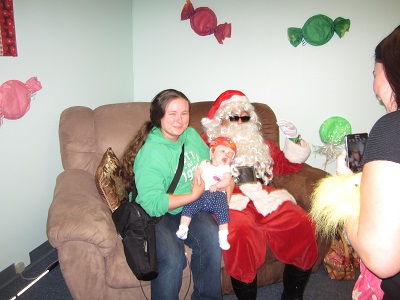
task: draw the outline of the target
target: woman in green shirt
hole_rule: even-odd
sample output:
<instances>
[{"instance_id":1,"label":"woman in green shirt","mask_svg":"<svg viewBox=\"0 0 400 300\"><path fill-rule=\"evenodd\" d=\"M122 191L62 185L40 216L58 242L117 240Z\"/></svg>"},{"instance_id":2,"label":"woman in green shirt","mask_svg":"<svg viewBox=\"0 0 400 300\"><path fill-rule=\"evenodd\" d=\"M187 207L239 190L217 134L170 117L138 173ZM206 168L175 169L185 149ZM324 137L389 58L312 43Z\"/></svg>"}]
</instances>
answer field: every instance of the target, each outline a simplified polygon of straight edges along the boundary
<instances>
[{"instance_id":1,"label":"woman in green shirt","mask_svg":"<svg viewBox=\"0 0 400 300\"><path fill-rule=\"evenodd\" d=\"M138 195L136 200L146 211L150 216L162 216L161 220L156 224L156 245L159 270L158 277L151 282L151 293L153 299L177 299L182 281L182 273L187 263L183 243L175 234L180 222L182 206L198 199L204 191L204 181L200 178L194 178L195 171L202 160L209 159L209 149L197 132L189 126L189 116L190 102L183 93L169 88L156 95L151 104L150 113L150 121L146 122L129 145L123 157L123 163L128 186L134 176ZM192 248L191 269L193 273L194 287L192 299L222 299L221 282L221 252L218 241L218 227L216 222L209 213L203 212L195 215L190 226L190 233L184 243ZM170 195L166 192L175 174L182 149L184 144L184 169L174 193Z\"/></svg>"}]
</instances>

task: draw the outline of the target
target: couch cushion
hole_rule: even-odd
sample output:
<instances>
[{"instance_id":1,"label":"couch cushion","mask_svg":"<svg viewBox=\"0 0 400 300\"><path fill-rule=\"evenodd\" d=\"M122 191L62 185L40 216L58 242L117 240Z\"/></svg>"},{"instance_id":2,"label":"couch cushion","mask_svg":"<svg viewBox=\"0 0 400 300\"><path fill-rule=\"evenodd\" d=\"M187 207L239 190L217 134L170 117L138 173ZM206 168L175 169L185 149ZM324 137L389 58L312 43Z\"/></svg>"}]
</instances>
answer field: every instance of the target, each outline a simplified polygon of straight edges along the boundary
<instances>
[{"instance_id":1,"label":"couch cushion","mask_svg":"<svg viewBox=\"0 0 400 300\"><path fill-rule=\"evenodd\" d=\"M127 145L145 121L149 120L149 114L150 102L129 102L103 105L94 109L78 106L68 108L62 112L60 119L59 132L61 156L64 169L81 169L86 170L94 175L104 153L108 147L112 147L117 157L121 157Z\"/></svg>"},{"instance_id":2,"label":"couch cushion","mask_svg":"<svg viewBox=\"0 0 400 300\"><path fill-rule=\"evenodd\" d=\"M100 160L101 156L97 157L95 151L96 148L94 118L93 110L87 107L79 106L75 106L66 109L61 113L59 127L59 138L62 163L64 170L76 169L88 170L92 175Z\"/></svg>"}]
</instances>

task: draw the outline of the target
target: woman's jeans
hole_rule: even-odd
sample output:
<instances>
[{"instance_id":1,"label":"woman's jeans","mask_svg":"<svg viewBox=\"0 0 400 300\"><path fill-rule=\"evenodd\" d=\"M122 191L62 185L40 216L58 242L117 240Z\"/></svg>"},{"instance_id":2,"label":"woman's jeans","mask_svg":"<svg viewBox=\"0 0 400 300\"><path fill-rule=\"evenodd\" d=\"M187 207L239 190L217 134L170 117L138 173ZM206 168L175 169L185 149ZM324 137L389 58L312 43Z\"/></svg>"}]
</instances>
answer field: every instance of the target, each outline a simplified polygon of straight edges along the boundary
<instances>
[{"instance_id":1,"label":"woman's jeans","mask_svg":"<svg viewBox=\"0 0 400 300\"><path fill-rule=\"evenodd\" d=\"M211 214L204 212L200 212L193 216L189 227L188 236L184 243L192 249L192 253L190 265L193 274L194 290L191 299L222 299L221 280L221 251L218 240L218 226ZM156 279L151 281L151 295L153 300L177 300L182 282L182 277L183 271L187 264L183 242L176 235L180 222L181 214L174 215L167 213L162 218L156 225L156 242L159 273Z\"/></svg>"}]
</instances>

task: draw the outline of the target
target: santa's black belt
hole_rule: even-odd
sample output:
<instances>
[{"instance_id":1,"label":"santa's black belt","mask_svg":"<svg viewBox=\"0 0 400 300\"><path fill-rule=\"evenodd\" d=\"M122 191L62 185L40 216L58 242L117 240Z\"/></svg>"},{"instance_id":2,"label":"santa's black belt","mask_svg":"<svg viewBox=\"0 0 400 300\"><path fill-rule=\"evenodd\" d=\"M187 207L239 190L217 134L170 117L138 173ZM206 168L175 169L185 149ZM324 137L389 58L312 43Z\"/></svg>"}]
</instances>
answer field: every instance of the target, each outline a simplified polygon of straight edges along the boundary
<instances>
[{"instance_id":1,"label":"santa's black belt","mask_svg":"<svg viewBox=\"0 0 400 300\"><path fill-rule=\"evenodd\" d=\"M236 168L239 174L236 179L236 183L239 185L247 183L255 183L257 182L257 178L256 178L254 166L240 166Z\"/></svg>"}]
</instances>

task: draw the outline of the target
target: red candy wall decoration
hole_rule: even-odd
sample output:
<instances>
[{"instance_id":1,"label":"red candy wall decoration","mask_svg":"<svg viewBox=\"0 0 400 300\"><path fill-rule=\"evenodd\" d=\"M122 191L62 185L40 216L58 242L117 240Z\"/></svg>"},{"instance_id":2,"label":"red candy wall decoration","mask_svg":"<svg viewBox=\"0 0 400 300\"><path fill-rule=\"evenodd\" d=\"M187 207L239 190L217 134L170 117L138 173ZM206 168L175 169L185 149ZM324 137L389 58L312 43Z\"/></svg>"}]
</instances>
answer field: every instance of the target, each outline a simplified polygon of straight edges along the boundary
<instances>
[{"instance_id":1,"label":"red candy wall decoration","mask_svg":"<svg viewBox=\"0 0 400 300\"><path fill-rule=\"evenodd\" d=\"M190 1L191 0L186 0L186 3L183 8L181 14L181 20L185 20L190 19L190 23L192 28L198 35L203 36L214 34L214 35L219 43L222 44L225 38L231 38L231 24L226 22L223 24L217 25L217 19L215 13L210 9L206 7L200 7L195 9Z\"/></svg>"},{"instance_id":2,"label":"red candy wall decoration","mask_svg":"<svg viewBox=\"0 0 400 300\"><path fill-rule=\"evenodd\" d=\"M32 98L38 90L43 89L41 84L36 77L32 77L24 83L18 80L10 80L4 83L0 87L0 125L1 127L4 118L11 120L15 120L20 118L26 114L30 107L31 100Z\"/></svg>"}]
</instances>

